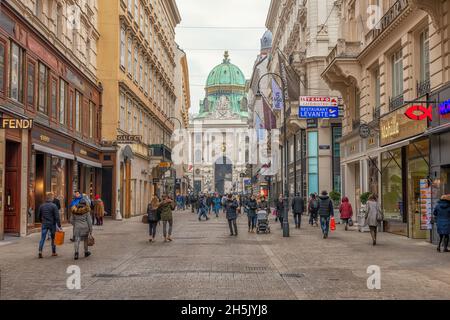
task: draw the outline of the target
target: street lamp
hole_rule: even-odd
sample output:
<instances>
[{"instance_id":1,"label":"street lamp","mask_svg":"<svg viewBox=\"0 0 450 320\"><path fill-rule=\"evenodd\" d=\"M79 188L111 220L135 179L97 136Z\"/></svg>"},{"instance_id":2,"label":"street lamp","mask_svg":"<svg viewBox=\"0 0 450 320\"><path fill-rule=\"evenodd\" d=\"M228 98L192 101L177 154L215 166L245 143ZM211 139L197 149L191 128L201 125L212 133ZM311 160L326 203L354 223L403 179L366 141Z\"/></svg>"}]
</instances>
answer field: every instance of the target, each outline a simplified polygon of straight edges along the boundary
<instances>
[{"instance_id":1,"label":"street lamp","mask_svg":"<svg viewBox=\"0 0 450 320\"><path fill-rule=\"evenodd\" d=\"M176 199L176 170L177 169L173 168L174 183L173 188L173 196L174 202ZM175 120L179 123L180 127L180 131L182 128L182 124L180 120L178 118L174 117L168 117L164 122L163 124L170 120ZM165 135L164 136L165 138ZM164 142L165 144L165 141Z\"/></svg>"},{"instance_id":2,"label":"street lamp","mask_svg":"<svg viewBox=\"0 0 450 320\"><path fill-rule=\"evenodd\" d=\"M282 97L283 101L283 133L284 139L283 143L284 153L284 200L283 223L283 237L289 237L289 232L288 211L289 203L288 166L288 158L287 135L287 128L286 105L286 91L287 85L284 80L282 76L276 73L266 73L261 76L258 82L258 90L256 96L261 98L262 94L260 90L260 84L262 79L267 76L273 76L278 78L281 80L283 93Z\"/></svg>"}]
</instances>

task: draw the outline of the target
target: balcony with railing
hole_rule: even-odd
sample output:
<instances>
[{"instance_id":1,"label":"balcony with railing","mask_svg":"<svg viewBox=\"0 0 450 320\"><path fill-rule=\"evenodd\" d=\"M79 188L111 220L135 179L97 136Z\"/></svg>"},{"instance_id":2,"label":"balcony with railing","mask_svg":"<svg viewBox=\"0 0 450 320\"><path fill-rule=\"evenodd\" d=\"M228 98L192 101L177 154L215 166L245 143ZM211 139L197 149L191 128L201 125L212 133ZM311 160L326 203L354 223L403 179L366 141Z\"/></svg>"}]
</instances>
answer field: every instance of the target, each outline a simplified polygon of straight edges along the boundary
<instances>
[{"instance_id":1,"label":"balcony with railing","mask_svg":"<svg viewBox=\"0 0 450 320\"><path fill-rule=\"evenodd\" d=\"M431 92L431 86L430 79L428 79L423 81L417 82L416 89L417 87L417 97L421 97Z\"/></svg>"},{"instance_id":2,"label":"balcony with railing","mask_svg":"<svg viewBox=\"0 0 450 320\"><path fill-rule=\"evenodd\" d=\"M402 94L397 96L393 98L390 98L389 101L389 107L391 111L392 111L401 107L404 103L404 95Z\"/></svg>"},{"instance_id":3,"label":"balcony with railing","mask_svg":"<svg viewBox=\"0 0 450 320\"><path fill-rule=\"evenodd\" d=\"M327 65L330 65L334 60L339 58L343 59L356 58L359 54L361 50L361 42L357 41L347 41L344 39L339 39L336 46L333 48L329 54L326 59Z\"/></svg>"}]
</instances>

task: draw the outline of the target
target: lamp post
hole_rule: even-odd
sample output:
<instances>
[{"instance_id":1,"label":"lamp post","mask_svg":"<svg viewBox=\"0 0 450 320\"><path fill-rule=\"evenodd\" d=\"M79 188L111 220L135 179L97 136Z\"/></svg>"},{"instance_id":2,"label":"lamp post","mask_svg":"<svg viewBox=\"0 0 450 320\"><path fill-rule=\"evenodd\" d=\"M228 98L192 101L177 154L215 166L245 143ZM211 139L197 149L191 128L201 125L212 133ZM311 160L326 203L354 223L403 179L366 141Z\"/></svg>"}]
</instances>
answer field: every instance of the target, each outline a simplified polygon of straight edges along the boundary
<instances>
[{"instance_id":1,"label":"lamp post","mask_svg":"<svg viewBox=\"0 0 450 320\"><path fill-rule=\"evenodd\" d=\"M281 80L283 93L282 97L283 101L283 133L284 139L283 143L284 155L284 200L283 223L283 237L289 237L289 228L288 213L289 203L288 166L288 158L287 135L287 123L286 110L287 112L286 103L286 95L287 85L285 81L282 76L276 73L266 73L261 76L258 82L258 91L256 95L258 97L262 97L260 89L260 84L262 79L267 76L273 76L278 78Z\"/></svg>"},{"instance_id":2,"label":"lamp post","mask_svg":"<svg viewBox=\"0 0 450 320\"><path fill-rule=\"evenodd\" d=\"M173 174L174 178L173 183L174 181L173 190L173 200L176 201L176 170L175 168L171 168L173 169ZM179 123L180 127L180 131L182 128L182 124L180 120L178 118L174 117L169 117L164 121L164 125L167 121L171 120L175 120ZM164 136L165 138L165 135Z\"/></svg>"}]
</instances>

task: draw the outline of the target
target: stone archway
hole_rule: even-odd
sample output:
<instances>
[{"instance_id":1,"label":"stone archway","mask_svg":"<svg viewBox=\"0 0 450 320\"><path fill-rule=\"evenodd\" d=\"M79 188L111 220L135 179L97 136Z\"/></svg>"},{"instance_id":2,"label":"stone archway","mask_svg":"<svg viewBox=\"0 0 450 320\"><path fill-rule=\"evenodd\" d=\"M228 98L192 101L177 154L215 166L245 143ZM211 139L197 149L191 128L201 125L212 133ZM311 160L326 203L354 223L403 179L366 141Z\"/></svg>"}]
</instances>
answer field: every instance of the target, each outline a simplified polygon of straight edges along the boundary
<instances>
[{"instance_id":1,"label":"stone archway","mask_svg":"<svg viewBox=\"0 0 450 320\"><path fill-rule=\"evenodd\" d=\"M233 166L231 161L227 156L222 156L217 159L215 163L214 172L215 177L214 182L214 191L222 195L226 193L231 191L232 185L232 176Z\"/></svg>"}]
</instances>

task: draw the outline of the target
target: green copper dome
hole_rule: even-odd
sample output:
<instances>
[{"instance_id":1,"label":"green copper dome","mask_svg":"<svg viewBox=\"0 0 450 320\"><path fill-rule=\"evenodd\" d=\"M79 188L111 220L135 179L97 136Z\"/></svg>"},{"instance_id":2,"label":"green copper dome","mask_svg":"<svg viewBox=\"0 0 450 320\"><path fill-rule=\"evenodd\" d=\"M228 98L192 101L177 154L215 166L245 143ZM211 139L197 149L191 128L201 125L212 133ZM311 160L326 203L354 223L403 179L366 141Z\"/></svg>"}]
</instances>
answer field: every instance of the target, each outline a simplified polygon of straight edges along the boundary
<instances>
[{"instance_id":1,"label":"green copper dome","mask_svg":"<svg viewBox=\"0 0 450 320\"><path fill-rule=\"evenodd\" d=\"M218 86L230 85L237 86L245 86L246 82L245 77L240 68L230 62L228 52L225 52L223 63L215 67L210 73L207 79L206 85L207 87Z\"/></svg>"}]
</instances>

